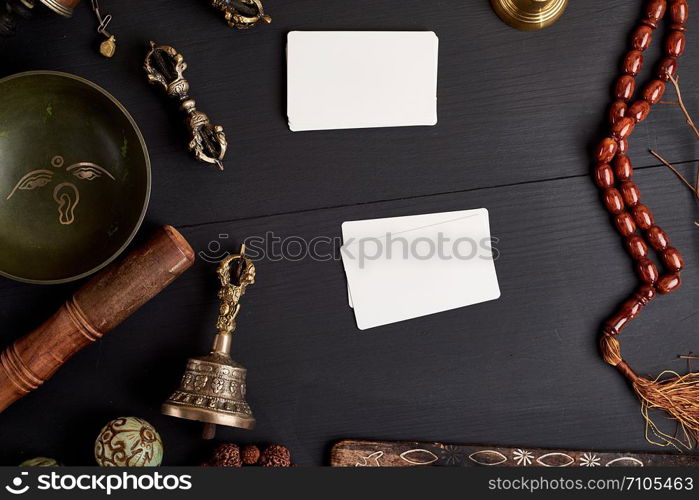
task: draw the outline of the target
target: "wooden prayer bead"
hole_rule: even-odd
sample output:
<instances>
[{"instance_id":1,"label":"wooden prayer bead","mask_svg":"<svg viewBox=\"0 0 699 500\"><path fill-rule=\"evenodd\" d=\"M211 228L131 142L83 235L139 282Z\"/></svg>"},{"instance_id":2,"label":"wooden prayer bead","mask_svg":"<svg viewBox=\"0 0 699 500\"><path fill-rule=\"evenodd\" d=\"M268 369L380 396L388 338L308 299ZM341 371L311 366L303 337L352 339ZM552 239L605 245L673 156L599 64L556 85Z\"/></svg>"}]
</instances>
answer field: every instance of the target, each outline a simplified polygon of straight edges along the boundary
<instances>
[{"instance_id":1,"label":"wooden prayer bead","mask_svg":"<svg viewBox=\"0 0 699 500\"><path fill-rule=\"evenodd\" d=\"M625 112L625 115L630 117L634 119L637 123L643 121L648 115L650 111L651 107L648 101L643 99L639 99L632 104Z\"/></svg>"},{"instance_id":2,"label":"wooden prayer bead","mask_svg":"<svg viewBox=\"0 0 699 500\"><path fill-rule=\"evenodd\" d=\"M634 119L630 117L624 117L619 120L611 126L612 135L618 140L625 139L632 133L636 123Z\"/></svg>"},{"instance_id":3,"label":"wooden prayer bead","mask_svg":"<svg viewBox=\"0 0 699 500\"><path fill-rule=\"evenodd\" d=\"M670 7L670 18L672 22L678 24L682 25L686 24L688 17L688 2L685 0L676 0L671 2Z\"/></svg>"},{"instance_id":4,"label":"wooden prayer bead","mask_svg":"<svg viewBox=\"0 0 699 500\"><path fill-rule=\"evenodd\" d=\"M673 57L666 57L661 60L657 70L657 74L659 79L665 82L669 81L676 75L678 67L677 59Z\"/></svg>"},{"instance_id":5,"label":"wooden prayer bead","mask_svg":"<svg viewBox=\"0 0 699 500\"><path fill-rule=\"evenodd\" d=\"M637 263L637 269L639 276L643 282L650 284L654 284L658 279L658 271L656 266L650 259L646 258L640 258Z\"/></svg>"},{"instance_id":6,"label":"wooden prayer bead","mask_svg":"<svg viewBox=\"0 0 699 500\"><path fill-rule=\"evenodd\" d=\"M627 180L631 178L633 174L632 164L629 158L625 154L617 155L614 164L614 172L617 179L621 181Z\"/></svg>"},{"instance_id":7,"label":"wooden prayer bead","mask_svg":"<svg viewBox=\"0 0 699 500\"><path fill-rule=\"evenodd\" d=\"M615 181L613 172L611 167L609 164L603 163L594 168L593 177L596 185L601 188L608 188L613 186Z\"/></svg>"},{"instance_id":8,"label":"wooden prayer bead","mask_svg":"<svg viewBox=\"0 0 699 500\"><path fill-rule=\"evenodd\" d=\"M623 75L619 77L615 85L614 96L618 99L624 101L629 101L633 95L635 88L635 81L633 77L629 75Z\"/></svg>"},{"instance_id":9,"label":"wooden prayer bead","mask_svg":"<svg viewBox=\"0 0 699 500\"><path fill-rule=\"evenodd\" d=\"M645 285L640 286L635 295L644 306L646 305L656 297L656 290L651 286Z\"/></svg>"},{"instance_id":10,"label":"wooden prayer bead","mask_svg":"<svg viewBox=\"0 0 699 500\"><path fill-rule=\"evenodd\" d=\"M666 0L650 0L646 5L645 11L647 18L655 23L661 20L664 16L666 11L667 5Z\"/></svg>"},{"instance_id":11,"label":"wooden prayer bead","mask_svg":"<svg viewBox=\"0 0 699 500\"><path fill-rule=\"evenodd\" d=\"M647 230L646 236L649 244L657 251L662 251L669 247L669 238L665 232L658 226L654 225Z\"/></svg>"},{"instance_id":12,"label":"wooden prayer bead","mask_svg":"<svg viewBox=\"0 0 699 500\"><path fill-rule=\"evenodd\" d=\"M627 237L631 235L636 231L636 226L634 222L633 218L627 211L622 211L615 216L615 224L619 233L623 236Z\"/></svg>"},{"instance_id":13,"label":"wooden prayer bead","mask_svg":"<svg viewBox=\"0 0 699 500\"><path fill-rule=\"evenodd\" d=\"M619 185L619 190L625 203L627 207L632 207L638 204L640 200L640 192L637 186L634 182L630 181L624 181Z\"/></svg>"},{"instance_id":14,"label":"wooden prayer bead","mask_svg":"<svg viewBox=\"0 0 699 500\"><path fill-rule=\"evenodd\" d=\"M627 74L633 76L637 76L641 70L643 63L643 53L639 50L630 50L626 55L623 62L622 67L623 71Z\"/></svg>"},{"instance_id":15,"label":"wooden prayer bead","mask_svg":"<svg viewBox=\"0 0 699 500\"><path fill-rule=\"evenodd\" d=\"M625 243L628 251L634 260L638 260L644 258L648 256L648 248L643 238L636 234L630 234L627 238Z\"/></svg>"},{"instance_id":16,"label":"wooden prayer bead","mask_svg":"<svg viewBox=\"0 0 699 500\"><path fill-rule=\"evenodd\" d=\"M654 219L652 214L649 208L644 205L639 203L635 206L631 208L631 212L638 227L643 230L647 230L651 228L654 223Z\"/></svg>"},{"instance_id":17,"label":"wooden prayer bead","mask_svg":"<svg viewBox=\"0 0 699 500\"><path fill-rule=\"evenodd\" d=\"M658 293L667 294L678 288L682 282L679 273L684 264L678 251L669 245L669 239L662 229L654 225L652 211L639 202L640 194L637 186L629 180L633 172L631 163L625 153L628 147L627 139L633 128L627 125L629 118L638 124L648 116L651 106L660 101L666 89L666 82L673 80L677 72L677 59L685 50L686 41L684 33L687 20L688 0L669 0L670 26L655 77L642 91L642 99L626 107L615 104L610 111L612 138L616 139L617 156L613 165L614 173L619 181L618 188L604 187L603 199L606 209L615 214L614 221L617 228L624 236L627 249L636 262L636 270L643 284L603 326L603 335L600 343L603 359L616 368L627 378L642 401L644 417L648 408L663 409L678 422L678 428L685 430L698 422L691 410L698 396L689 377L676 374L663 380L643 378L632 369L622 356L620 342L612 337L618 335ZM633 86L628 79L637 76L643 64L643 53L650 45L654 31L668 9L668 0L641 0L645 3L644 16L631 36L632 51L626 54L622 66L624 75L617 80L614 90L617 100L627 101L633 93ZM655 249L669 273L660 277L655 263L648 258L649 245ZM597 152L598 163L608 164L611 146L603 141ZM600 167L594 177L599 184L606 186L608 171ZM635 234L635 225L645 231L642 236ZM667 443L672 444L672 436L663 435Z\"/></svg>"},{"instance_id":18,"label":"wooden prayer bead","mask_svg":"<svg viewBox=\"0 0 699 500\"><path fill-rule=\"evenodd\" d=\"M680 31L672 31L668 36L665 42L665 50L668 55L672 57L680 57L683 53L685 49L686 39L685 35Z\"/></svg>"},{"instance_id":19,"label":"wooden prayer bead","mask_svg":"<svg viewBox=\"0 0 699 500\"><path fill-rule=\"evenodd\" d=\"M643 89L643 98L651 104L655 104L660 101L665 91L665 85L663 81L657 79L652 81Z\"/></svg>"},{"instance_id":20,"label":"wooden prayer bead","mask_svg":"<svg viewBox=\"0 0 699 500\"><path fill-rule=\"evenodd\" d=\"M603 196L605 206L609 212L613 214L617 214L621 212L624 208L624 204L623 199L619 191L615 188L609 188L604 191Z\"/></svg>"},{"instance_id":21,"label":"wooden prayer bead","mask_svg":"<svg viewBox=\"0 0 699 500\"><path fill-rule=\"evenodd\" d=\"M684 266L684 263L681 255L679 251L673 247L668 247L661 253L661 257L665 268L672 272L678 272L682 270Z\"/></svg>"},{"instance_id":22,"label":"wooden prayer bead","mask_svg":"<svg viewBox=\"0 0 699 500\"><path fill-rule=\"evenodd\" d=\"M601 141L596 152L596 157L599 163L609 163L613 159L616 154L618 148L618 144L613 138L607 137Z\"/></svg>"},{"instance_id":23,"label":"wooden prayer bead","mask_svg":"<svg viewBox=\"0 0 699 500\"><path fill-rule=\"evenodd\" d=\"M612 335L618 335L631 321L637 317L645 306L656 296L656 292L653 287L645 285L640 287L638 291L629 299L622 304L616 314L606 322L603 328L604 333Z\"/></svg>"},{"instance_id":24,"label":"wooden prayer bead","mask_svg":"<svg viewBox=\"0 0 699 500\"><path fill-rule=\"evenodd\" d=\"M653 31L651 27L645 25L641 25L636 28L633 33L631 43L632 47L636 50L645 51L649 46L652 40L652 33Z\"/></svg>"},{"instance_id":25,"label":"wooden prayer bead","mask_svg":"<svg viewBox=\"0 0 699 500\"><path fill-rule=\"evenodd\" d=\"M658 293L662 294L666 294L670 293L678 288L681 284L681 279L679 274L673 273L665 275L658 280L656 287Z\"/></svg>"},{"instance_id":26,"label":"wooden prayer bead","mask_svg":"<svg viewBox=\"0 0 699 500\"><path fill-rule=\"evenodd\" d=\"M618 141L618 153L622 154L626 154L628 150L628 139L622 139Z\"/></svg>"},{"instance_id":27,"label":"wooden prayer bead","mask_svg":"<svg viewBox=\"0 0 699 500\"><path fill-rule=\"evenodd\" d=\"M627 111L627 105L624 101L618 100L613 102L610 108L609 117L610 123L614 124L617 121L625 116Z\"/></svg>"}]
</instances>

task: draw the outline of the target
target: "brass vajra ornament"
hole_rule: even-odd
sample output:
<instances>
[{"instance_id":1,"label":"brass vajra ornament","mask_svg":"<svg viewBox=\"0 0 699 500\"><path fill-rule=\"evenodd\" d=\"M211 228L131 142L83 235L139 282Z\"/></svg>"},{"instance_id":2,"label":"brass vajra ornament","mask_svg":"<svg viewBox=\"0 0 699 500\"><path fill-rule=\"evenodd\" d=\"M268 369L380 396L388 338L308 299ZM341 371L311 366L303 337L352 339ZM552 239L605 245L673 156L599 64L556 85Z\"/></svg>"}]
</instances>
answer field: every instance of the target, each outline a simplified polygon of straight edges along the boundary
<instances>
[{"instance_id":1,"label":"brass vajra ornament","mask_svg":"<svg viewBox=\"0 0 699 500\"><path fill-rule=\"evenodd\" d=\"M190 85L182 75L187 68L187 64L184 60L183 56L170 46L158 46L151 40L150 49L145 59L144 68L150 83L161 85L169 97L176 99L180 102L180 109L186 113L186 123L188 128L190 140L187 147L194 155L197 160L207 163L216 165L220 170L224 169L222 161L226 153L227 143L223 127L213 125L206 114L196 109L196 101L189 96Z\"/></svg>"},{"instance_id":2,"label":"brass vajra ornament","mask_svg":"<svg viewBox=\"0 0 699 500\"><path fill-rule=\"evenodd\" d=\"M224 12L227 25L233 28L242 30L249 29L260 23L270 24L272 20L270 16L265 15L263 6L261 0L212 0L212 6Z\"/></svg>"},{"instance_id":3,"label":"brass vajra ornament","mask_svg":"<svg viewBox=\"0 0 699 500\"><path fill-rule=\"evenodd\" d=\"M221 425L249 429L253 428L255 421L246 399L246 369L230 357L233 332L236 328L236 320L240 311L240 299L246 293L246 288L255 283L255 266L245 255L245 248L243 244L240 254L229 256L220 263L217 272L221 285L219 293L220 307L217 328L218 332L215 337L212 350L208 355L189 359L180 386L162 407L162 412L167 415L205 422L204 437L210 440L215 436L215 425Z\"/></svg>"}]
</instances>

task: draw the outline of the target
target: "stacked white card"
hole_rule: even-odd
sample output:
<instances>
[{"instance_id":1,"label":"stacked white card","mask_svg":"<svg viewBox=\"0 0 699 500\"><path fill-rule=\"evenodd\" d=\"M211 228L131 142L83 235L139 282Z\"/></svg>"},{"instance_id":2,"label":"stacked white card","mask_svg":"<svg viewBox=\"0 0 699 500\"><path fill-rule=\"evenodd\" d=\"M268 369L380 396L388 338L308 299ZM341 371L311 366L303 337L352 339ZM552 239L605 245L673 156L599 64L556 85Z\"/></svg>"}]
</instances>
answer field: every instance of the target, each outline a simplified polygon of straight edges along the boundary
<instances>
[{"instance_id":1,"label":"stacked white card","mask_svg":"<svg viewBox=\"0 0 699 500\"><path fill-rule=\"evenodd\" d=\"M348 284L349 305L353 307L358 328L363 330L475 304L499 298L500 293L495 266L488 211L483 209L345 222L342 226L343 245L341 254Z\"/></svg>"},{"instance_id":2,"label":"stacked white card","mask_svg":"<svg viewBox=\"0 0 699 500\"><path fill-rule=\"evenodd\" d=\"M287 49L287 111L290 130L297 131L404 126L435 125L437 120L438 37L432 32L315 32L293 31L288 34Z\"/></svg>"}]
</instances>

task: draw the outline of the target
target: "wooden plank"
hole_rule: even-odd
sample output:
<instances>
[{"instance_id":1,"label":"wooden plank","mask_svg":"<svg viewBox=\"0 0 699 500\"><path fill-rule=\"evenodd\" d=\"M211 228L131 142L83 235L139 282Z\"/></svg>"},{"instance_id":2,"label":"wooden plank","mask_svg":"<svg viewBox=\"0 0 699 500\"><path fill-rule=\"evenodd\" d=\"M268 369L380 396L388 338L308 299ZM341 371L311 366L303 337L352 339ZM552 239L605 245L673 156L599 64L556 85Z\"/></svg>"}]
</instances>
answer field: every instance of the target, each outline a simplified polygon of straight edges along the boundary
<instances>
[{"instance_id":1,"label":"wooden plank","mask_svg":"<svg viewBox=\"0 0 699 500\"><path fill-rule=\"evenodd\" d=\"M469 2L380 1L298 0L268 5L274 24L243 33L230 31L207 2L154 0L146 2L113 1L102 7L115 16L112 27L120 45L114 59L107 61L95 52L95 21L85 1L71 21L47 14L22 26L20 37L0 42L3 58L0 74L40 68L72 72L89 78L115 94L133 114L144 132L154 163L154 183L150 216L186 225L458 191L588 174L589 154L604 121L611 88L631 30L641 11L636 0L593 0L571 2L562 21L542 32L524 33L508 28L493 14L487 1ZM440 36L439 123L437 127L290 133L285 120L285 34L292 29L433 30ZM226 173L220 174L191 160L185 151L181 118L145 80L141 67L148 39L177 46L189 63L187 75L200 108L225 127L230 143ZM646 152L653 147L674 162L699 159L696 141L675 106L656 106L650 118L638 126L631 141L631 155L637 167L660 164ZM679 66L688 105L699 110L699 59L693 52L692 38L699 30L699 15L690 17L688 49ZM646 72L651 71L662 44L657 41L646 55Z\"/></svg>"},{"instance_id":2,"label":"wooden plank","mask_svg":"<svg viewBox=\"0 0 699 500\"><path fill-rule=\"evenodd\" d=\"M207 250L211 241L219 240L225 249L235 249L244 238L272 233L280 237L338 237L344 220L488 207L500 254L496 266L502 290L502 299L359 333L347 304L346 283L339 260L257 261L258 281L245 297L233 349L234 357L249 369L248 396L259 425L253 432L221 428L218 439L242 442L283 442L292 449L297 464L328 464L328 445L348 435L372 439L415 440L601 450L658 450L646 442L638 403L623 378L600 359L596 342L601 323L638 283L621 243L599 201L597 190L587 178L574 178L509 187L205 225L181 229L197 253ZM215 265L199 260L190 271L102 341L80 353L43 387L2 414L0 463L11 464L31 455L54 456L69 464L91 464L91 444L106 420L125 414L140 416L155 424L166 442L165 464L196 464L205 459L211 445L199 440L199 425L159 415L159 406L178 384L187 357L204 353L210 346L217 310ZM639 373L653 376L666 369L684 372L687 363L676 356L697 350L696 329L699 242L692 221L699 218L694 200L670 172L652 168L635 174L644 198L685 258L684 285L672 295L658 298L622 336L624 355ZM76 285L37 287L0 280L0 320L3 344L40 324ZM172 221L150 217L149 226Z\"/></svg>"}]
</instances>

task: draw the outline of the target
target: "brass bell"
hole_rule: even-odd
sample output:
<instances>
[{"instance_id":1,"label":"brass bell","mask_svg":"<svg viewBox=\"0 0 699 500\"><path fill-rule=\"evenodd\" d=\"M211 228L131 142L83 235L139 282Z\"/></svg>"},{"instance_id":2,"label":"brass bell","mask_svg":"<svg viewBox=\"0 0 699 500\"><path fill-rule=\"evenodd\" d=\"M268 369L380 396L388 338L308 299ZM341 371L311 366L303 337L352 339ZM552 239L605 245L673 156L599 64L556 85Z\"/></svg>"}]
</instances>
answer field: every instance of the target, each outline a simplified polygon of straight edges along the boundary
<instances>
[{"instance_id":1,"label":"brass bell","mask_svg":"<svg viewBox=\"0 0 699 500\"><path fill-rule=\"evenodd\" d=\"M506 23L514 28L526 31L540 30L549 26L556 22L563 14L568 4L568 0L491 0L491 3L498 16Z\"/></svg>"},{"instance_id":2,"label":"brass bell","mask_svg":"<svg viewBox=\"0 0 699 500\"><path fill-rule=\"evenodd\" d=\"M221 285L218 295L221 302L217 326L218 332L215 337L212 350L208 355L188 359L186 370L179 387L162 406L162 413L169 416L205 422L203 435L204 439L212 439L215 435L216 425L221 425L249 429L254 428L255 420L246 399L246 369L230 357L232 334L236 327L236 319L240 311L240 299L245 292L246 287L255 283L255 266L245 255L245 247L243 244L239 255L230 255L220 263L217 272Z\"/></svg>"}]
</instances>

